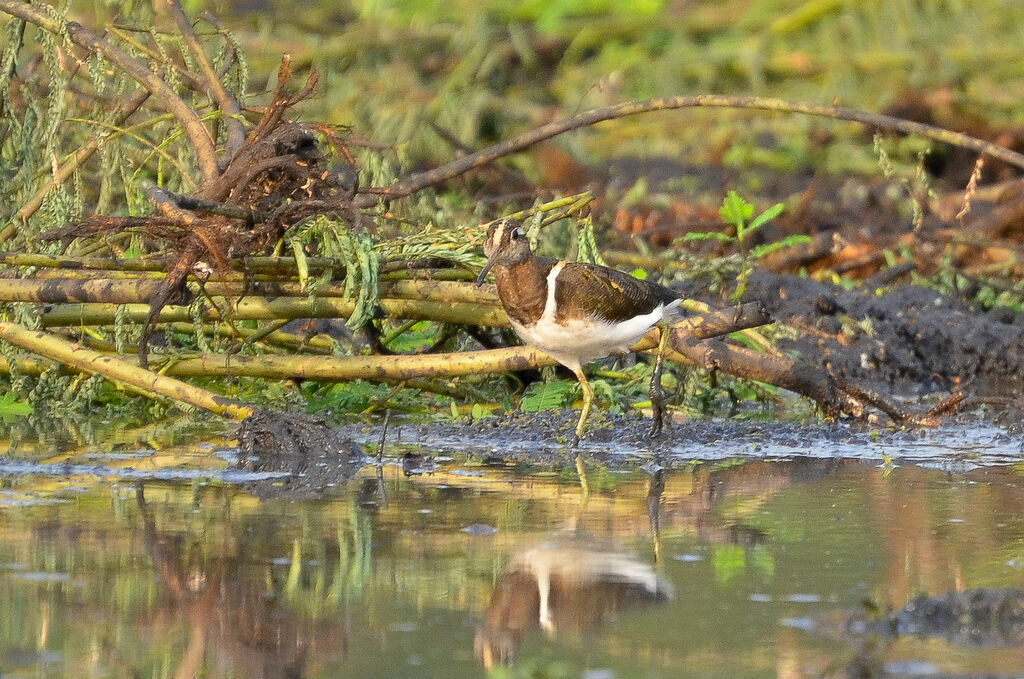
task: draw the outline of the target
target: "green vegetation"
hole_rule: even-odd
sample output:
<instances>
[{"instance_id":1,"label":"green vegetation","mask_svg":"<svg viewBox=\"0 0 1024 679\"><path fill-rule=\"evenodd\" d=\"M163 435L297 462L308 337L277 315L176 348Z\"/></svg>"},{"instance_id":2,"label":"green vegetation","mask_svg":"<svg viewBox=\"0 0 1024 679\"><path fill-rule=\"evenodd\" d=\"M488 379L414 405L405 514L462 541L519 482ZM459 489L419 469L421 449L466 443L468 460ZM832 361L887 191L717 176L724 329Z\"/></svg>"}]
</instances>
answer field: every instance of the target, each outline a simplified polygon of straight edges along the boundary
<instances>
[{"instance_id":1,"label":"green vegetation","mask_svg":"<svg viewBox=\"0 0 1024 679\"><path fill-rule=\"evenodd\" d=\"M748 279L753 270L753 261L792 245L810 243L810 237L803 235L791 235L782 240L749 248L747 240L759 229L783 212L784 204L777 203L754 217L754 206L743 199L734 191L730 191L724 201L719 213L724 221L735 229L735 235L723 232L690 233L685 236L683 240L715 240L735 245L739 249L741 263L736 286L730 297L735 302L742 300L746 292Z\"/></svg>"},{"instance_id":2,"label":"green vegetation","mask_svg":"<svg viewBox=\"0 0 1024 679\"><path fill-rule=\"evenodd\" d=\"M32 413L33 409L30 404L19 400L14 393L9 392L0 394L0 418L6 420L10 418L23 417Z\"/></svg>"},{"instance_id":3,"label":"green vegetation","mask_svg":"<svg viewBox=\"0 0 1024 679\"><path fill-rule=\"evenodd\" d=\"M314 69L321 75L314 96L296 105L294 114L314 127L326 167L362 187L386 187L413 173L575 112L634 99L696 93L758 95L875 110L923 98L938 125L976 119L992 127L1021 121L1024 70L1011 47L1024 42L1024 23L1014 3L738 0L684 7L657 0L630 5L594 0L519 3L373 1L304 7L272 0L256 14L195 0L184 8L193 18L206 9L221 15L221 23L200 20L196 29L220 82L237 94L251 121L269 103L281 54L291 54L294 90ZM478 344L438 308L477 303L438 295L411 318L390 316L388 302L413 298L410 262L431 260L433 280L468 281L481 262L478 225L498 216L523 212L540 252L627 267L642 275L674 282L713 272L732 301L741 300L756 261L811 240L802 235L774 235L765 228L807 185L784 181L812 172L874 180L884 174L905 190L892 201L917 225L931 188L921 171L930 146L917 137L871 139L858 126L801 116L699 108L616 119L556 137L537 148L401 199L377 202L352 212L328 211L289 223L269 247L287 260L290 286L278 301L338 305L347 326L302 330L284 324L291 316L268 317L231 306L245 283L239 270L205 288L193 283L194 301L163 327L153 359L163 371L185 370L188 361L211 355L251 359L292 351L314 357L465 350ZM194 194L205 164L193 140L171 114L132 114L134 83L107 57L87 55L71 73L64 62L76 51L69 37L11 20L4 26L0 96L7 115L0 131L0 172L8 188L0 198L0 251L105 262L111 278L164 281L166 264L182 249L175 233L137 228L101 229L45 241L39 235L96 214L147 217L156 213L150 190ZM480 416L511 406L530 412L565 406L575 393L548 370L543 381L525 385L474 375L453 379L304 381L298 390L250 377L200 379L201 385L245 400L297 404L315 412L366 414L385 408L445 418L452 406ZM187 84L197 67L183 37L147 3L102 3L51 10L49 16L111 29L108 39L159 74L224 144L232 119ZM122 302L50 309L18 301L3 304L3 318L30 328L73 328L74 340L99 351L130 355L138 349L146 306ZM0 413L9 418L45 402L55 409L97 401L121 409L135 401L116 389L47 367L4 345L5 389ZM760 385L674 365L664 377L673 407L686 412L727 412L744 402L775 403L777 395ZM695 223L720 203L722 224L691 233L661 253L619 221L689 209ZM1021 282L969 276L952 265L918 279L948 292L971 293L982 305L1021 308ZM604 408L643 407L649 363L605 363L595 386ZM7 260L11 277L34 279L53 263ZM652 159L678 161L678 176L660 182L645 175ZM283 260L265 260L246 274L274 284ZM231 268L215 258L201 263L219 274ZM465 316L493 312L490 306L462 307ZM684 247L718 246L713 258ZM96 155L78 167L76 155L92 147ZM692 168L714 168L728 174L716 179ZM892 261L914 261L902 251Z\"/></svg>"}]
</instances>

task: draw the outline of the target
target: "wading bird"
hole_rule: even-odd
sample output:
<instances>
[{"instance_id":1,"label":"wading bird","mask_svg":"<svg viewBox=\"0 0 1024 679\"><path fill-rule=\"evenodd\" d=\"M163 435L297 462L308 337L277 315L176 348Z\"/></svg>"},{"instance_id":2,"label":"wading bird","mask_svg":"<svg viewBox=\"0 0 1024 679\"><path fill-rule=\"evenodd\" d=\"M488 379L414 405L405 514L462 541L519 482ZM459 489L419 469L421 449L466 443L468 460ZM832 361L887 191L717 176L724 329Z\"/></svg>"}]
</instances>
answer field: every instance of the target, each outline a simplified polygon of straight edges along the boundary
<instances>
[{"instance_id":1,"label":"wading bird","mask_svg":"<svg viewBox=\"0 0 1024 679\"><path fill-rule=\"evenodd\" d=\"M593 392L582 369L583 364L615 353L627 351L654 326L661 325L662 339L651 387L651 397L655 412L651 435L660 433L663 407L660 382L661 362L668 336L665 320L683 302L678 294L663 286L642 280L608 267L535 256L522 225L514 219L501 219L490 226L485 243L485 254L489 257L475 282L481 286L490 270L494 272L499 298L513 328L524 342L548 354L575 374L583 391L584 403L572 443L573 447L580 441L593 399Z\"/></svg>"}]
</instances>

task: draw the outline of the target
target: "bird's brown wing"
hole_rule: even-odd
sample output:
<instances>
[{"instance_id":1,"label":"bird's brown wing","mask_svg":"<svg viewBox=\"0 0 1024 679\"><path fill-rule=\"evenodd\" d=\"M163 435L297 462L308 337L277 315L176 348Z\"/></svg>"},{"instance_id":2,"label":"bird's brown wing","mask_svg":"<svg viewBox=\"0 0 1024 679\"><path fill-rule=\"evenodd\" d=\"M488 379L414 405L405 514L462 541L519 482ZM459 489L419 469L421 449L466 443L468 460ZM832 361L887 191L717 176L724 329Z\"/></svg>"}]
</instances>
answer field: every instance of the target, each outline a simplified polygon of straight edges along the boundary
<instances>
[{"instance_id":1,"label":"bird's brown wing","mask_svg":"<svg viewBox=\"0 0 1024 679\"><path fill-rule=\"evenodd\" d=\"M641 280L623 272L605 267L580 263L566 263L557 277L555 295L559 317L570 315L569 310L582 308L586 315L610 322L618 322L653 311L659 304L666 305L679 299L679 295L664 286Z\"/></svg>"}]
</instances>

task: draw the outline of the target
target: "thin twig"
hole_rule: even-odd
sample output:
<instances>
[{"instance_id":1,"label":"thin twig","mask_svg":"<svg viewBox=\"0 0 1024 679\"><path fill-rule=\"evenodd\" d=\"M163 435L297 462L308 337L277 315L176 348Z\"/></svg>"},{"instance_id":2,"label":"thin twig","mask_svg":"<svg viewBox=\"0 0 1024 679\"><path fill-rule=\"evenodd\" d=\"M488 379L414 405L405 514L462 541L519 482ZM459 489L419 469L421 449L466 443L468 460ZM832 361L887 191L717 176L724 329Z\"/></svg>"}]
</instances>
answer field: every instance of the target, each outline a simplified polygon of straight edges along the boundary
<instances>
[{"instance_id":1,"label":"thin twig","mask_svg":"<svg viewBox=\"0 0 1024 679\"><path fill-rule=\"evenodd\" d=\"M922 414L907 410L876 391L855 383L848 379L839 376L829 371L829 376L835 385L854 398L874 406L886 414L893 421L901 425L912 424L920 426L938 426L940 419L929 412Z\"/></svg>"},{"instance_id":2,"label":"thin twig","mask_svg":"<svg viewBox=\"0 0 1024 679\"><path fill-rule=\"evenodd\" d=\"M0 10L20 18L56 35L67 34L75 44L102 55L118 66L152 94L182 125L192 143L201 172L205 180L216 178L218 171L214 141L197 113L173 91L171 87L155 73L130 55L111 43L102 36L75 22L63 22L49 16L34 5L15 0L0 0Z\"/></svg>"},{"instance_id":3,"label":"thin twig","mask_svg":"<svg viewBox=\"0 0 1024 679\"><path fill-rule=\"evenodd\" d=\"M377 449L378 465L382 464L386 438L390 421L391 409L385 409L385 415L378 441Z\"/></svg>"},{"instance_id":4,"label":"thin twig","mask_svg":"<svg viewBox=\"0 0 1024 679\"><path fill-rule=\"evenodd\" d=\"M1024 168L1024 155L990 142L935 126L899 118L842 107L817 105L769 98L744 96L694 95L636 101L596 109L568 118L541 126L508 140L465 156L435 169L416 174L380 191L385 198L402 198L425 188L456 177L472 169L525 149L560 134L604 121L650 112L696 107L735 108L796 113L858 122L871 127L921 136L995 157L1020 168ZM363 195L356 203L356 207L370 207L378 201L377 195Z\"/></svg>"},{"instance_id":5,"label":"thin twig","mask_svg":"<svg viewBox=\"0 0 1024 679\"><path fill-rule=\"evenodd\" d=\"M186 15L178 0L163 0L166 6L176 22L190 52L198 65L209 95L216 103L224 115L227 132L226 162L229 162L245 143L246 133L241 106L233 94L228 91L218 77L195 32L192 24Z\"/></svg>"},{"instance_id":6,"label":"thin twig","mask_svg":"<svg viewBox=\"0 0 1024 679\"><path fill-rule=\"evenodd\" d=\"M206 94L201 79L184 65L169 58L158 50L143 43L131 36L131 30L123 27L113 26L108 29L110 33L116 36L137 51L146 56L151 64L157 64L172 70L186 87L201 94Z\"/></svg>"},{"instance_id":7,"label":"thin twig","mask_svg":"<svg viewBox=\"0 0 1024 679\"><path fill-rule=\"evenodd\" d=\"M228 38L229 34L227 30L219 20L208 11L201 12L200 18L209 24L220 34L226 38L226 51L224 60L220 68L217 72L217 76L218 80L226 76L227 74L234 65L237 58L237 53L234 43Z\"/></svg>"},{"instance_id":8,"label":"thin twig","mask_svg":"<svg viewBox=\"0 0 1024 679\"><path fill-rule=\"evenodd\" d=\"M960 412L962 405L968 398L968 394L964 390L959 390L954 392L948 397L938 404L930 409L927 414L931 416L954 415Z\"/></svg>"}]
</instances>

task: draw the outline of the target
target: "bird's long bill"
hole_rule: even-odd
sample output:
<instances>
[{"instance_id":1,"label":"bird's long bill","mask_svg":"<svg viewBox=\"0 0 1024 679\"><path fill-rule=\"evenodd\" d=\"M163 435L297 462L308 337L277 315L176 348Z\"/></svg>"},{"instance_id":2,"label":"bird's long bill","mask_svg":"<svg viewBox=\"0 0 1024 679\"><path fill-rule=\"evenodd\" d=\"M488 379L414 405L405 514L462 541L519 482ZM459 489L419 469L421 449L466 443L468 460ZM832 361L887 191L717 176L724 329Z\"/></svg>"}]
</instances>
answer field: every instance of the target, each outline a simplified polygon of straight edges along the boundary
<instances>
[{"instance_id":1,"label":"bird's long bill","mask_svg":"<svg viewBox=\"0 0 1024 679\"><path fill-rule=\"evenodd\" d=\"M484 282L486 277L490 270L496 262L498 251L492 254L480 272L475 282L477 287L481 286Z\"/></svg>"}]
</instances>

